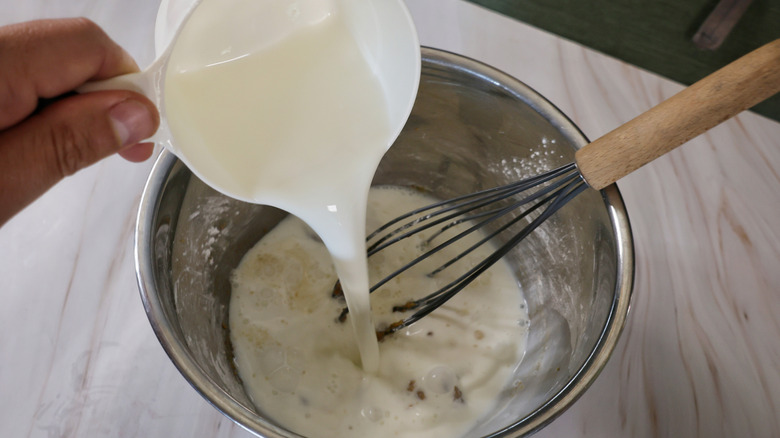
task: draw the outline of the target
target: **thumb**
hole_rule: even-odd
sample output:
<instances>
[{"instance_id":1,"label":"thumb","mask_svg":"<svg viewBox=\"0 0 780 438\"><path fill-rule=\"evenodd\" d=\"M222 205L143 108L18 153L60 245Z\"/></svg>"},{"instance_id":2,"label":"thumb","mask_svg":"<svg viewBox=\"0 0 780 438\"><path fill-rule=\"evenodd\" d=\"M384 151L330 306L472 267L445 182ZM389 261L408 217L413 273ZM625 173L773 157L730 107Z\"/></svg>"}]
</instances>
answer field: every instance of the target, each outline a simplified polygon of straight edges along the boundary
<instances>
[{"instance_id":1,"label":"thumb","mask_svg":"<svg viewBox=\"0 0 780 438\"><path fill-rule=\"evenodd\" d=\"M153 104L143 96L127 91L103 91L72 96L55 102L22 122L0 133L0 225L38 197L63 178L112 154L135 147L139 142L153 134L159 125L159 115Z\"/></svg>"}]
</instances>

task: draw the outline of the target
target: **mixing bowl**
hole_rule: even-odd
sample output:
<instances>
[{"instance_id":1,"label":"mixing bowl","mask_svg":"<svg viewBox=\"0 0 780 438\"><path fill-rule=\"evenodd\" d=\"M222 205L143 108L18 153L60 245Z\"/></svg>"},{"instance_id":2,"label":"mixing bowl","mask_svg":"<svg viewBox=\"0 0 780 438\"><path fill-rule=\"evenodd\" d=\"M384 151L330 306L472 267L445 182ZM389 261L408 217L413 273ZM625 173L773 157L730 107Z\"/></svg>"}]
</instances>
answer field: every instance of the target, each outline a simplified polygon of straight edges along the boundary
<instances>
[{"instance_id":1,"label":"mixing bowl","mask_svg":"<svg viewBox=\"0 0 780 438\"><path fill-rule=\"evenodd\" d=\"M617 188L613 185L600 192L590 190L579 196L513 250L507 258L524 292L530 318L529 335L525 355L496 405L470 433L469 437L521 437L539 429L564 411L589 387L605 364L615 346L628 311L633 277L633 249L628 219ZM229 276L245 252L287 214L280 210L233 200L207 187L171 154L164 151L154 166L141 202L136 233L136 261L141 294L150 322L169 357L195 389L221 412L256 435L269 438L296 437L251 404L234 369L228 328ZM574 151L588 142L584 136L560 111L524 84L483 64L449 53L423 48L423 67L418 97L407 125L380 165L373 183L411 186L443 199L501 184L573 161Z\"/></svg>"}]
</instances>

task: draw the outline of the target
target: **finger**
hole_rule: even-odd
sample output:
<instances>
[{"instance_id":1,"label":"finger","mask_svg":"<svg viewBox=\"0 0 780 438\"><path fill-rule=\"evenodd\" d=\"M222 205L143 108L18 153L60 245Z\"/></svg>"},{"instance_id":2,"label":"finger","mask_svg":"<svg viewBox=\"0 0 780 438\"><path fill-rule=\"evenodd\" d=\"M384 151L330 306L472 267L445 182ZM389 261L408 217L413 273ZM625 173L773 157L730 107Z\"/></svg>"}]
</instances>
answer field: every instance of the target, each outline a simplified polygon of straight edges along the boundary
<instances>
[{"instance_id":1,"label":"finger","mask_svg":"<svg viewBox=\"0 0 780 438\"><path fill-rule=\"evenodd\" d=\"M0 78L0 130L20 122L35 110L39 98L51 98L72 90L87 81L109 78L122 74L138 71L138 67L129 55L106 35L95 23L84 18L43 20L0 27L0 70L3 74Z\"/></svg>"},{"instance_id":2,"label":"finger","mask_svg":"<svg viewBox=\"0 0 780 438\"><path fill-rule=\"evenodd\" d=\"M128 161L133 162L142 162L146 160L152 156L154 149L154 143L140 143L133 145L129 146L122 149L118 152L119 155Z\"/></svg>"},{"instance_id":3,"label":"finger","mask_svg":"<svg viewBox=\"0 0 780 438\"><path fill-rule=\"evenodd\" d=\"M125 150L131 158L140 158L143 147L137 151L132 146L152 135L159 125L159 116L152 103L141 95L127 91L101 91L74 96L58 101L21 123L0 133L0 225L63 178L120 150Z\"/></svg>"}]
</instances>

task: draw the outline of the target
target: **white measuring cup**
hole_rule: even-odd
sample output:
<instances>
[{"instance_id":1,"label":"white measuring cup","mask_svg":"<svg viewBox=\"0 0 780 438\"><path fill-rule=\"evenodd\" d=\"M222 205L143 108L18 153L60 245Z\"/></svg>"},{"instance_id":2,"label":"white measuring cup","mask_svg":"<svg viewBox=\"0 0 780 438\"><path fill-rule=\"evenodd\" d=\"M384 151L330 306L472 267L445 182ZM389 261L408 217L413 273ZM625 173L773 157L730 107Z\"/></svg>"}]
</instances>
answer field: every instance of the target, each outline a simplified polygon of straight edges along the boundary
<instances>
[{"instance_id":1,"label":"white measuring cup","mask_svg":"<svg viewBox=\"0 0 780 438\"><path fill-rule=\"evenodd\" d=\"M161 126L150 140L168 149L180 159L202 180L217 190L234 198L249 202L276 203L271 199L257 199L256 194L232 184L229 175L222 170L214 168L209 160L197 159L190 145L176 139L168 122L168 106L166 100L166 80L173 52L186 52L186 56L179 57L192 65L177 64L176 68L194 68L222 64L265 48L319 23L333 14L340 14L366 62L379 81L386 101L390 130L385 139L385 151L391 145L402 129L411 111L417 92L421 65L419 43L413 22L403 0L171 0L162 0L170 13L167 17L177 23L176 32L157 39L158 58L143 71L85 85L78 91L83 92L110 89L128 89L145 95L157 105L161 113ZM171 28L171 23L161 23L158 18L157 31ZM186 44L181 43L183 31L187 34ZM163 53L158 51L170 39ZM284 148L285 144L276 144L276 148ZM206 15L210 20L197 19Z\"/></svg>"}]
</instances>

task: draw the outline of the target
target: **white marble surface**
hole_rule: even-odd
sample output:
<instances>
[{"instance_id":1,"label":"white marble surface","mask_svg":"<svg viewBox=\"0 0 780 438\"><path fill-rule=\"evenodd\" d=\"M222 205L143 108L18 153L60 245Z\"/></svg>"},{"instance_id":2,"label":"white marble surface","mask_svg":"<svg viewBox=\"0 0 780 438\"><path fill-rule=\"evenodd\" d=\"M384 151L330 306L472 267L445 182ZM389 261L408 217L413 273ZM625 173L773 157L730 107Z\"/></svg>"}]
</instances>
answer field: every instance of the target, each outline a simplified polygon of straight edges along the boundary
<instances>
[{"instance_id":1,"label":"white marble surface","mask_svg":"<svg viewBox=\"0 0 780 438\"><path fill-rule=\"evenodd\" d=\"M719 437L745 436L780 437L780 225L780 124L746 112L619 182L632 222L636 248L636 282L631 316L612 359L591 389L560 418L538 433L538 437L696 436ZM148 324L136 288L132 255L132 232L138 200L152 162L134 166L115 156L66 180L0 229L0 336L0 437L247 437L251 436L213 409L186 383L165 355ZM590 138L595 138L679 90L681 86L543 32L457 0L408 0L424 44L471 56L510 73L545 95L575 121ZM144 66L153 59L152 29L158 1L30 0L0 0L0 25L34 18L85 15L97 21Z\"/></svg>"}]
</instances>

